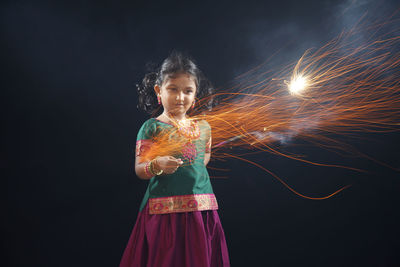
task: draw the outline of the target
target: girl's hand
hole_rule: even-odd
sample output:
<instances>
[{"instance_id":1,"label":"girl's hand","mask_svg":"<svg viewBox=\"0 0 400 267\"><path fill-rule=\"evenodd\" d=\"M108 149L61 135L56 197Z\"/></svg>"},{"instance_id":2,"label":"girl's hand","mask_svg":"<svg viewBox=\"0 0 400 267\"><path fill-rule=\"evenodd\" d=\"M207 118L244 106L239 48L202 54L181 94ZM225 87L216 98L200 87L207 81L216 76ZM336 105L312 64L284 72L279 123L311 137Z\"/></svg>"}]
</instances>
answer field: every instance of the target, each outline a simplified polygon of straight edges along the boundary
<instances>
[{"instance_id":1,"label":"girl's hand","mask_svg":"<svg viewBox=\"0 0 400 267\"><path fill-rule=\"evenodd\" d=\"M178 159L172 156L161 156L163 157L158 157L155 159L153 164L154 164L157 170L163 170L163 172L167 174L171 174L175 172L183 163L183 161L182 160L178 158Z\"/></svg>"}]
</instances>

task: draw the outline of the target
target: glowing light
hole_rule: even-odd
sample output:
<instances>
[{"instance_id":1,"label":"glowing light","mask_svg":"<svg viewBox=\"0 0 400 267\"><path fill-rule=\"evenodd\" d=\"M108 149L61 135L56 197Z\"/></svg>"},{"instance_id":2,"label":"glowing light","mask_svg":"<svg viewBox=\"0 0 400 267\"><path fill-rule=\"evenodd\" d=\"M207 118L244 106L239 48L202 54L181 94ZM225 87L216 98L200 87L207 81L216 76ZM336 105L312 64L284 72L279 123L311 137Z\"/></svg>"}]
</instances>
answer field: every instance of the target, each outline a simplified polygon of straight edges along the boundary
<instances>
[{"instance_id":1,"label":"glowing light","mask_svg":"<svg viewBox=\"0 0 400 267\"><path fill-rule=\"evenodd\" d=\"M292 94L300 94L304 91L307 86L307 81L305 77L301 76L296 76L298 77L293 78L289 85L289 90L291 93Z\"/></svg>"}]
</instances>

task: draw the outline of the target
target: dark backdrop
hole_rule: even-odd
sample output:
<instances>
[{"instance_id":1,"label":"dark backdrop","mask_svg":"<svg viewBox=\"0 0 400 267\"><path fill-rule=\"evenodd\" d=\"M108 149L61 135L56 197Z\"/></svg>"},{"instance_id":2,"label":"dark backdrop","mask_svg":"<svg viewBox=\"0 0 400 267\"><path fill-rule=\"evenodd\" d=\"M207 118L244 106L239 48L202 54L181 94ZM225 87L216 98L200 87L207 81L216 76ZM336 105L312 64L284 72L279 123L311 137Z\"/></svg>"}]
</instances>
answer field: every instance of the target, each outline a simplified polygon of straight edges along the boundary
<instances>
[{"instance_id":1,"label":"dark backdrop","mask_svg":"<svg viewBox=\"0 0 400 267\"><path fill-rule=\"evenodd\" d=\"M172 49L186 51L194 57L208 78L220 89L238 75L263 62L271 55L280 50L271 68L296 61L307 48L320 46L353 24L367 11L372 18L383 19L397 8L396 1L288 1L239 2L225 1L206 2L104 1L3 1L1 5L1 27L2 149L0 161L3 194L2 241L5 266L117 266L134 224L147 183L136 178L133 168L136 133L148 116L136 109L137 97L134 85L144 76L147 63L159 64ZM222 162L211 161L211 166L231 169L223 173L210 170L212 176L228 176L228 179L212 179L220 207L219 213L226 233L232 266L399 266L399 225L400 182L399 173L363 158L345 158L314 148L292 147L288 143L285 148L308 154L310 159L349 165L366 169L367 173L317 167L266 154L251 157L273 171L300 192L314 196L326 195L345 185L352 184L351 188L325 201L311 201L296 196L265 172L250 165L233 160ZM399 169L399 134L361 134L359 139L344 139L362 151Z\"/></svg>"}]
</instances>

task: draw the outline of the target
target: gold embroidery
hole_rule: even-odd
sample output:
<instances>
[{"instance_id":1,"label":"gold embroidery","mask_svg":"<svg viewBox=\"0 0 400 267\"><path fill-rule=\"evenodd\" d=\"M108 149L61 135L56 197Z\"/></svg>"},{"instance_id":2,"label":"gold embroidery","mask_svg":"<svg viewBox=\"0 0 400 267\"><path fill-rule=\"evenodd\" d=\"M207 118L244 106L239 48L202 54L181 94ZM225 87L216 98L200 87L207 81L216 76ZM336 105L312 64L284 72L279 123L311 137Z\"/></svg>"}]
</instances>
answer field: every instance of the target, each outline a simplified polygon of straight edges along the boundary
<instances>
[{"instance_id":1,"label":"gold embroidery","mask_svg":"<svg viewBox=\"0 0 400 267\"><path fill-rule=\"evenodd\" d=\"M149 198L149 214L161 214L181 212L199 211L206 210L214 210L218 209L218 205L214 194L198 194L194 195L187 195L166 197L156 198Z\"/></svg>"}]
</instances>

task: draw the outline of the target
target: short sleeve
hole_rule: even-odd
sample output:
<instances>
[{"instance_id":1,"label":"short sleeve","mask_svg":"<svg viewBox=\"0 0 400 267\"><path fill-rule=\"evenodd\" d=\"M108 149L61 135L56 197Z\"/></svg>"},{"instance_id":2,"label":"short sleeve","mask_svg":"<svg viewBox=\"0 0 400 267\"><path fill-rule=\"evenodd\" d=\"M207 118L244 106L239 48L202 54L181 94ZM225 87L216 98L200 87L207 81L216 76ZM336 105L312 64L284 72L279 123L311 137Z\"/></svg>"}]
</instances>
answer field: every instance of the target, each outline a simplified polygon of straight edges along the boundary
<instances>
[{"instance_id":1,"label":"short sleeve","mask_svg":"<svg viewBox=\"0 0 400 267\"><path fill-rule=\"evenodd\" d=\"M156 128L156 123L152 120L150 119L143 124L139 131L137 136L136 147L136 156L139 156L145 152L151 145L153 141L153 137L155 136L157 127Z\"/></svg>"},{"instance_id":2,"label":"short sleeve","mask_svg":"<svg viewBox=\"0 0 400 267\"><path fill-rule=\"evenodd\" d=\"M140 129L137 136L137 141L140 140L154 139L153 138L156 133L157 126L153 119L150 119L145 122Z\"/></svg>"}]
</instances>

